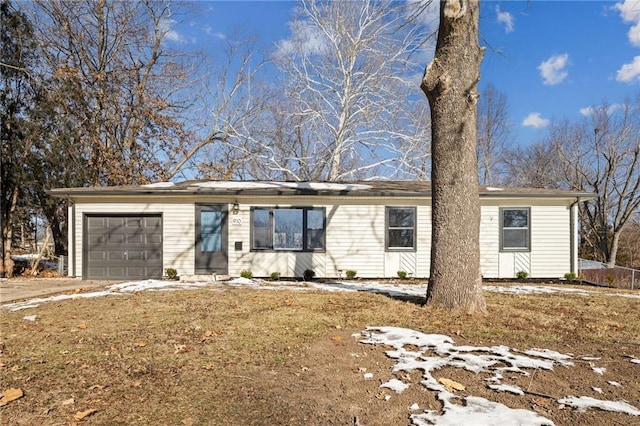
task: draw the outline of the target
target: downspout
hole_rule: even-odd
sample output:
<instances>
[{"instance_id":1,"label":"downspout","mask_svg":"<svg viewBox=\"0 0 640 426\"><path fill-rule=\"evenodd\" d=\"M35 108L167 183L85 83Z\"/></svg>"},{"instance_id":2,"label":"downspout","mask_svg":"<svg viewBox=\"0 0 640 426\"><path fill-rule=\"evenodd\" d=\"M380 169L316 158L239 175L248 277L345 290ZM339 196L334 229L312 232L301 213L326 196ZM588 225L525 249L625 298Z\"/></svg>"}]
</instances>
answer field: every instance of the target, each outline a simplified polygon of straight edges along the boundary
<instances>
[{"instance_id":1,"label":"downspout","mask_svg":"<svg viewBox=\"0 0 640 426\"><path fill-rule=\"evenodd\" d=\"M69 199L68 214L68 277L76 277L76 267L75 226L75 203Z\"/></svg>"},{"instance_id":2,"label":"downspout","mask_svg":"<svg viewBox=\"0 0 640 426\"><path fill-rule=\"evenodd\" d=\"M578 228L577 207L580 201L580 197L577 197L575 202L570 205L570 272L577 276L579 271L578 270Z\"/></svg>"}]
</instances>

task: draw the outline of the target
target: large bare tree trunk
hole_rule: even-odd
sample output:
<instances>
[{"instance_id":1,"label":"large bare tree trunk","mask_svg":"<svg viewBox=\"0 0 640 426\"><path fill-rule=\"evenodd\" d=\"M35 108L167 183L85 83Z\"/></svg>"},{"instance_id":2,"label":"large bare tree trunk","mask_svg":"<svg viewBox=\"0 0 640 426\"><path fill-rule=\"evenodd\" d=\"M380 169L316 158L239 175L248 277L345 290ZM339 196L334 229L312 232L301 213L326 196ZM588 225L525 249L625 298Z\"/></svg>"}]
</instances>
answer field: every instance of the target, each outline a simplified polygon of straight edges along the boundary
<instances>
[{"instance_id":1,"label":"large bare tree trunk","mask_svg":"<svg viewBox=\"0 0 640 426\"><path fill-rule=\"evenodd\" d=\"M477 84L483 52L478 43L479 0L442 0L440 6L440 22L435 57L427 67L421 86L429 101L431 109L432 133L432 236L430 278L427 294L427 303L441 305L449 309L470 312L484 312L486 307L482 292L479 247L480 207L477 180L476 123Z\"/></svg>"}]
</instances>

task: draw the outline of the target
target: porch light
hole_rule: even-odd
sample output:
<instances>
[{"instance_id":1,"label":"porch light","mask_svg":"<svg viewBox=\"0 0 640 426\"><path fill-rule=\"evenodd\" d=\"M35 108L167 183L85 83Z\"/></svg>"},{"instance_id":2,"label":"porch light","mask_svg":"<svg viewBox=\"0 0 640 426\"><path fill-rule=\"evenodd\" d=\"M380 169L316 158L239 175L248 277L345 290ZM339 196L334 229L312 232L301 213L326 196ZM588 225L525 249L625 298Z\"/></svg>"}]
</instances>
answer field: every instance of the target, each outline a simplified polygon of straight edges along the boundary
<instances>
[{"instance_id":1,"label":"porch light","mask_svg":"<svg viewBox=\"0 0 640 426\"><path fill-rule=\"evenodd\" d=\"M239 212L239 204L236 199L232 207L232 213L234 214L238 214Z\"/></svg>"}]
</instances>

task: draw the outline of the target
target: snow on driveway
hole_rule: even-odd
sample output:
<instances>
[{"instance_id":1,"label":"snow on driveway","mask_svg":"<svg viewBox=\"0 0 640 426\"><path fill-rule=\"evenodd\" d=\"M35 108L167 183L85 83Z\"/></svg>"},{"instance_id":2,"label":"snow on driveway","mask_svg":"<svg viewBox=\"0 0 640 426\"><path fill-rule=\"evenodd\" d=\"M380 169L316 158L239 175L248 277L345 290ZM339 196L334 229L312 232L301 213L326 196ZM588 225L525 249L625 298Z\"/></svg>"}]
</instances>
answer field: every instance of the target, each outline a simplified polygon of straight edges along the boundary
<instances>
[{"instance_id":1,"label":"snow on driveway","mask_svg":"<svg viewBox=\"0 0 640 426\"><path fill-rule=\"evenodd\" d=\"M437 397L443 404L442 413L428 410L410 416L414 425L452 425L471 424L479 426L514 424L526 426L543 426L554 425L551 421L530 410L516 409L476 396L465 396L463 406L451 387L451 383L433 378L432 372L447 366L460 368L477 373L488 372L493 375L487 379L487 387L498 392L508 392L519 395L526 393L519 387L502 383L504 372L529 375L529 370L541 369L552 370L559 366L569 368L573 367L572 356L545 349L532 349L522 352L503 346L480 347L468 346L456 346L451 338L445 335L425 334L413 330L391 327L369 327L362 333L365 337L361 342L365 344L382 345L394 348L385 354L396 361L393 372L416 370L424 371L421 385L428 390L437 393ZM318 290L332 292L346 291L350 292L361 291L388 295L394 297L423 297L426 293L426 285L412 285L357 281L315 282L272 282L253 279L239 278L223 282L189 282L150 280L128 282L108 286L102 291L58 295L5 304L1 308L12 311L36 308L42 303L72 299L122 295L136 292L238 287L265 290ZM558 404L582 410L590 408L625 413L631 416L640 416L640 410L624 401L606 401L583 396L568 396L558 400ZM513 294L567 293L579 295L604 294L579 289L543 286L518 285L514 286L484 286L485 291ZM393 379L381 385L400 394L412 384ZM608 296L631 297L640 297L634 294L607 293ZM38 315L24 316L24 320L35 321ZM410 409L415 411L420 409L416 402ZM632 358L631 362L640 366L640 360Z\"/></svg>"}]
</instances>

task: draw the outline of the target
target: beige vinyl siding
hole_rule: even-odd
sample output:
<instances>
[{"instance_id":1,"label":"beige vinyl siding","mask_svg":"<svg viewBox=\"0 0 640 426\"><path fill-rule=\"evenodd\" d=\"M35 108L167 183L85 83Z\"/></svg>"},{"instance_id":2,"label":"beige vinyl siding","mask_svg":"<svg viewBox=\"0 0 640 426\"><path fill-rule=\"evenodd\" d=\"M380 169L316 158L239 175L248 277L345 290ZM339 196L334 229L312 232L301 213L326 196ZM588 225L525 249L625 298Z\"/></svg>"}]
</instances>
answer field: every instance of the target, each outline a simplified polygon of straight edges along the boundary
<instances>
[{"instance_id":1,"label":"beige vinyl siding","mask_svg":"<svg viewBox=\"0 0 640 426\"><path fill-rule=\"evenodd\" d=\"M481 273L484 278L495 278L499 277L499 238L500 233L499 226L499 207L494 205L488 206L481 206L480 243L480 251Z\"/></svg>"},{"instance_id":2,"label":"beige vinyl siding","mask_svg":"<svg viewBox=\"0 0 640 426\"><path fill-rule=\"evenodd\" d=\"M327 209L327 253L326 266L327 274L334 276L339 276L340 272L349 269L358 270L358 275L364 277L384 277L385 231L385 205L365 205L351 204L340 206L334 205Z\"/></svg>"},{"instance_id":3,"label":"beige vinyl siding","mask_svg":"<svg viewBox=\"0 0 640 426\"><path fill-rule=\"evenodd\" d=\"M569 272L571 267L570 250L570 210L568 206L537 205L531 207L531 242L532 246L531 255L531 277L562 278L565 273Z\"/></svg>"},{"instance_id":4,"label":"beige vinyl siding","mask_svg":"<svg viewBox=\"0 0 640 426\"><path fill-rule=\"evenodd\" d=\"M518 271L525 271L533 278L557 278L561 277L570 270L570 212L569 205L572 200L560 199L555 200L535 198L527 199L517 199L483 200L480 237L481 247L481 266L484 278L514 278ZM499 252L500 231L499 226L499 207L530 207L530 226L531 250L524 252Z\"/></svg>"},{"instance_id":5,"label":"beige vinyl siding","mask_svg":"<svg viewBox=\"0 0 640 426\"><path fill-rule=\"evenodd\" d=\"M203 197L199 196L165 197L143 195L114 197L88 197L78 201L70 211L76 218L69 223L74 227L69 241L73 242L69 255L73 257L76 277L82 277L83 215L87 213L98 214L162 214L163 226L163 268L175 268L181 276L194 274L195 208L196 203L227 204L229 209L228 238L228 256L229 276L236 277L244 269L250 269L256 277L267 277L273 272L279 272L282 276L299 277L307 269L313 269L318 277L332 277L345 276L346 269L355 269L359 278L396 277L400 268L418 277L428 277L429 269L431 234L431 212L430 199L390 198L357 199L340 197L291 196L273 197ZM569 209L572 199L516 198L496 198L482 198L480 239L482 273L485 278L514 277L519 268L528 268L532 277L561 277L570 270L570 214ZM325 252L251 251L251 207L324 207L326 211L326 248ZM531 207L531 253L500 253L499 211L501 207ZM385 247L385 206L416 206L416 252L386 252ZM240 206L239 214L233 214L231 207L236 199ZM236 241L243 246L236 251Z\"/></svg>"},{"instance_id":6,"label":"beige vinyl siding","mask_svg":"<svg viewBox=\"0 0 640 426\"><path fill-rule=\"evenodd\" d=\"M194 244L195 238L194 229L195 207L194 203L143 203L127 202L97 203L77 203L75 207L75 243L76 277L83 277L82 245L83 219L84 214L162 214L163 234L163 270L167 268L175 268L179 274L193 274L194 268Z\"/></svg>"}]
</instances>

